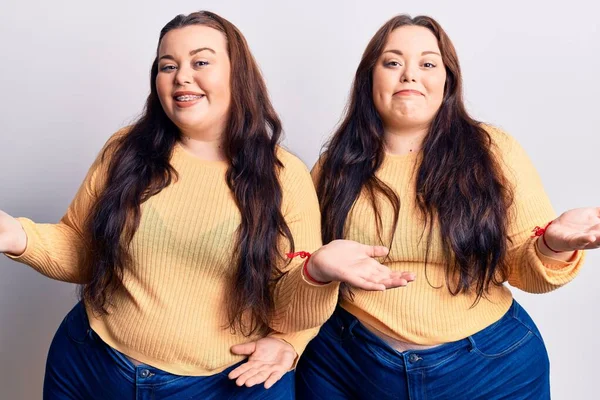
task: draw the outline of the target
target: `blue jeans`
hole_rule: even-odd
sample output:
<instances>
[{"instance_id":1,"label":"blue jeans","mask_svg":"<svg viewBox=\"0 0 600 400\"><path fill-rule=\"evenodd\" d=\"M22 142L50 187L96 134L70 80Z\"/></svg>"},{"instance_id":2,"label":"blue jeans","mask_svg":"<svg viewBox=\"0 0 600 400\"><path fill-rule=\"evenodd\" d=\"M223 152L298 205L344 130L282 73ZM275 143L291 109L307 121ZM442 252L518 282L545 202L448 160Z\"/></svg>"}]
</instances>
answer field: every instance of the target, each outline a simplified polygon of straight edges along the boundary
<instances>
[{"instance_id":1,"label":"blue jeans","mask_svg":"<svg viewBox=\"0 0 600 400\"><path fill-rule=\"evenodd\" d=\"M397 352L368 330L351 314L339 307L304 352L296 371L296 394L298 399L375 399L379 400L394 399L422 400L427 399L486 399L550 399L549 370L549 359L541 336L533 321L517 302L513 302L511 308L501 319L484 329L465 339L424 350Z\"/></svg>"},{"instance_id":2,"label":"blue jeans","mask_svg":"<svg viewBox=\"0 0 600 400\"><path fill-rule=\"evenodd\" d=\"M107 345L90 327L83 303L79 302L69 313L60 326L51 344L48 356L44 384L44 400L83 399L119 400L198 399L294 399L294 376L292 371L285 375L273 386L267 390L261 385L250 387L239 387L226 376L237 364L215 375L198 377L174 375L147 365L136 366L121 353Z\"/></svg>"}]
</instances>

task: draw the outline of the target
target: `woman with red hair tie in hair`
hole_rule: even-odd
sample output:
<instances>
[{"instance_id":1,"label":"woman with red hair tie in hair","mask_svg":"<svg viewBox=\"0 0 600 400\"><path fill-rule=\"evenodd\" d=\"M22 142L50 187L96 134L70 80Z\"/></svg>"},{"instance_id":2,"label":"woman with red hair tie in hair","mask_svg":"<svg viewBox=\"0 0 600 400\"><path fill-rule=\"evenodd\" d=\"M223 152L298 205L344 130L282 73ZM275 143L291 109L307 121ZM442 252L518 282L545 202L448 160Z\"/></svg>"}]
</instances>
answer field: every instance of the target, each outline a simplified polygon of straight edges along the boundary
<instances>
[{"instance_id":1,"label":"woman with red hair tie in hair","mask_svg":"<svg viewBox=\"0 0 600 400\"><path fill-rule=\"evenodd\" d=\"M470 118L462 99L461 73L455 49L443 29L433 18L400 15L385 23L370 41L359 64L345 117L312 172L321 206L323 243L341 238L389 246L390 252L381 262L394 271L413 271L417 279L405 288L372 293L343 285L339 307L304 352L296 373L298 399L546 399L550 397L548 356L540 332L503 283L534 293L550 292L574 279L583 264L583 250L600 247L600 208L571 209L557 217L544 191L539 176L517 141L501 130Z\"/></svg>"}]
</instances>

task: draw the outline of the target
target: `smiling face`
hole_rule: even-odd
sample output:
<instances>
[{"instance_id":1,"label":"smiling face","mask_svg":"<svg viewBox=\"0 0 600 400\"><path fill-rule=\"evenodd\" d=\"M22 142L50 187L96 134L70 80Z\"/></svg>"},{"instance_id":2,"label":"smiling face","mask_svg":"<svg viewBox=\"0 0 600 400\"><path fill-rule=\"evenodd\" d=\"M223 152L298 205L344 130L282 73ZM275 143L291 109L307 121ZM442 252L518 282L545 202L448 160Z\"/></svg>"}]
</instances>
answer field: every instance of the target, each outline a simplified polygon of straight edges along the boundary
<instances>
[{"instance_id":1,"label":"smiling face","mask_svg":"<svg viewBox=\"0 0 600 400\"><path fill-rule=\"evenodd\" d=\"M192 25L170 31L163 37L158 50L158 74L156 78L156 86L161 105L169 118L183 133L203 132L218 127L222 130L226 126L231 100L231 87L230 82L231 68L225 35L219 31L205 25Z\"/></svg>"},{"instance_id":2,"label":"smiling face","mask_svg":"<svg viewBox=\"0 0 600 400\"><path fill-rule=\"evenodd\" d=\"M398 130L417 127L428 128L440 107L442 103L446 78L446 71L442 59L437 39L429 29L418 26L404 26L391 31L383 50L373 70L373 102L386 130Z\"/></svg>"}]
</instances>

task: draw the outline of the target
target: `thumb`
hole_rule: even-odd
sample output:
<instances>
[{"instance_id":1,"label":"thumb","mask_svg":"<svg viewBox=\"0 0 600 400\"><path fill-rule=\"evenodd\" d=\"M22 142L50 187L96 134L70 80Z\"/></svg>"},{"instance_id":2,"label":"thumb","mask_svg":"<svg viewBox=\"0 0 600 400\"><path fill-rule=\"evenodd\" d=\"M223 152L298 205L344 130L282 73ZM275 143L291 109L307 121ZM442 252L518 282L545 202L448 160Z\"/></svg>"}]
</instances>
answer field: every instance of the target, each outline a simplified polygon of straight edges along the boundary
<instances>
[{"instance_id":1,"label":"thumb","mask_svg":"<svg viewBox=\"0 0 600 400\"><path fill-rule=\"evenodd\" d=\"M230 350L233 354L242 355L251 355L256 349L256 342L250 342L248 343L240 344L232 346Z\"/></svg>"},{"instance_id":2,"label":"thumb","mask_svg":"<svg viewBox=\"0 0 600 400\"><path fill-rule=\"evenodd\" d=\"M389 249L387 247L383 246L376 246L364 245L365 253L370 257L380 257L385 256L389 253Z\"/></svg>"}]
</instances>

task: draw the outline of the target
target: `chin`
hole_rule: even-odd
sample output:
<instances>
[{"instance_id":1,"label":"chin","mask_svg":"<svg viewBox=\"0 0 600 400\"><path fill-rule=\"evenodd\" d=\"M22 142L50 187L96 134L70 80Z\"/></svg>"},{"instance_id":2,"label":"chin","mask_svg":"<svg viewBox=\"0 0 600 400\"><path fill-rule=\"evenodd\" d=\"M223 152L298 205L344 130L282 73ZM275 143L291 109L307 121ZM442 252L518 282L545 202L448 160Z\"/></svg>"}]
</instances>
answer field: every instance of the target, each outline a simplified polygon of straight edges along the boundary
<instances>
[{"instance_id":1,"label":"chin","mask_svg":"<svg viewBox=\"0 0 600 400\"><path fill-rule=\"evenodd\" d=\"M183 128L189 129L190 128L198 127L198 125L202 125L206 120L206 118L201 116L186 116L182 118L174 118L173 121L178 127Z\"/></svg>"}]
</instances>

